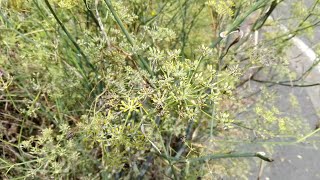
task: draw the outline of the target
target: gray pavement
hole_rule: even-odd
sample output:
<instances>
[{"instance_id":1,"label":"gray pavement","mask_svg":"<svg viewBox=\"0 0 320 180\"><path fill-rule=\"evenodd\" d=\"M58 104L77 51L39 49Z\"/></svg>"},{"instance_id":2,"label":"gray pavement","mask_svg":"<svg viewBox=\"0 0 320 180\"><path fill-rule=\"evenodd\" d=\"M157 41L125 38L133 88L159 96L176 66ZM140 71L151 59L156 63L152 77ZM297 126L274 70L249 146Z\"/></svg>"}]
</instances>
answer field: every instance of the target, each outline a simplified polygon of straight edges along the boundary
<instances>
[{"instance_id":1,"label":"gray pavement","mask_svg":"<svg viewBox=\"0 0 320 180\"><path fill-rule=\"evenodd\" d=\"M258 165L260 160L256 160L256 162L252 164L252 173L249 179L259 179L282 180L309 180L320 179L320 152L318 148L320 144L320 137L319 134L311 138L306 142L290 145L274 145L271 152L274 162L268 163L263 162L263 168L259 176L260 167ZM301 132L297 132L297 134L301 133L306 134L314 130L319 119L315 109L308 94L304 88L296 88L280 86L275 86L269 89L270 91L274 91L279 97L274 104L285 117L289 117L291 121L299 121L296 126L301 126L301 124L307 125L307 127L301 127ZM294 95L297 99L299 106L294 108L289 101L290 97L290 94ZM286 141L286 138L280 138L274 141ZM261 151L261 147L257 147L256 151ZM294 139L290 139L287 141L294 141ZM267 150L269 147L265 146Z\"/></svg>"},{"instance_id":2,"label":"gray pavement","mask_svg":"<svg viewBox=\"0 0 320 180\"><path fill-rule=\"evenodd\" d=\"M318 148L320 145L320 133L318 133L306 141L309 143L304 142L292 145L280 145L274 147L273 157L275 161L271 163L263 163L263 170L255 165L252 170L252 174L249 179L257 179L259 170L260 172L259 179L282 180L309 180L320 179L320 151ZM320 87L318 86L299 88L280 86L274 86L268 89L276 92L276 94L280 97L274 105L288 117L297 120L297 126L301 123L307 125L307 129L311 132L319 125L320 95ZM312 65L312 61L298 46L293 46L287 53L288 59L290 59L290 65L293 71L297 72L298 76ZM286 18L290 16L289 7L294 0L291 0L280 6L272 16L276 19ZM319 43L320 35L320 28L317 27L313 38L302 36L298 37L307 45L311 47ZM304 79L304 84L311 83L320 83L320 74L319 70L315 69ZM299 105L299 109L293 109L288 101L290 92L297 98ZM303 0L309 7L315 1L313 0ZM304 131L302 127L300 131Z\"/></svg>"}]
</instances>

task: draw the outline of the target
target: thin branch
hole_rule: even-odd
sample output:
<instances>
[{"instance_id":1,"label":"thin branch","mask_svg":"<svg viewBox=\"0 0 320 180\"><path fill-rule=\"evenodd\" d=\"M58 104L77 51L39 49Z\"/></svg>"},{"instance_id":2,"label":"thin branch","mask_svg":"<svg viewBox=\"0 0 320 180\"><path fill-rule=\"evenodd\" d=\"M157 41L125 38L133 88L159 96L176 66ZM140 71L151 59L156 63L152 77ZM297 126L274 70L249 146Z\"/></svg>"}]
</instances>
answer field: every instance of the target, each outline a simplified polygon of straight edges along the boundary
<instances>
[{"instance_id":1,"label":"thin branch","mask_svg":"<svg viewBox=\"0 0 320 180\"><path fill-rule=\"evenodd\" d=\"M319 86L320 84L320 83L308 84L296 84L290 83L292 84L287 83L279 82L264 80L260 80L252 78L251 80L256 81L254 82L267 83L275 84L283 86L296 87L306 87Z\"/></svg>"},{"instance_id":2,"label":"thin branch","mask_svg":"<svg viewBox=\"0 0 320 180\"><path fill-rule=\"evenodd\" d=\"M110 1L111 0L104 0L104 1L108 7L110 11L115 19L117 23L120 27L122 31L126 37L131 46L134 46L134 42L129 33L125 27L121 20L118 16ZM151 76L154 76L154 72L150 69L149 64L139 55L135 54L134 56L138 58L136 59L139 59L142 65L148 72Z\"/></svg>"}]
</instances>

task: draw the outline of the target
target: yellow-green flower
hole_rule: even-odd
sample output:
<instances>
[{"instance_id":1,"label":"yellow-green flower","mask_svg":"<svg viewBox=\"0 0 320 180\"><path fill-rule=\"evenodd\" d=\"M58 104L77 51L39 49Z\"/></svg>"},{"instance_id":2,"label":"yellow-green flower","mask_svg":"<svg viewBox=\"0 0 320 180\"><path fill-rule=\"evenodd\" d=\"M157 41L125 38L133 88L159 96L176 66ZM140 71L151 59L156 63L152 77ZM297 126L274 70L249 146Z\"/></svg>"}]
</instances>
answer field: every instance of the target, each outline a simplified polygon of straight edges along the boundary
<instances>
[{"instance_id":1,"label":"yellow-green flower","mask_svg":"<svg viewBox=\"0 0 320 180\"><path fill-rule=\"evenodd\" d=\"M121 111L126 112L128 111L131 112L135 111L138 112L138 108L139 108L143 105L137 100L139 99L135 98L133 99L129 98L125 101L121 101L121 105L122 105L120 108Z\"/></svg>"}]
</instances>

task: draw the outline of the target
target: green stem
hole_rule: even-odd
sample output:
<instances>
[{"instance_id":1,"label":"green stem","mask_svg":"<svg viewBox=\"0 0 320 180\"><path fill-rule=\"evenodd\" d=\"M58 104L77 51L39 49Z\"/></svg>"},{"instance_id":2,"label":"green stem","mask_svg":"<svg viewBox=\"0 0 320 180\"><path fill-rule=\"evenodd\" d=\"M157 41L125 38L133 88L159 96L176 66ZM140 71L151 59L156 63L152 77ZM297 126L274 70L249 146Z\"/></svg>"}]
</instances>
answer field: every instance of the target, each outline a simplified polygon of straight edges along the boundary
<instances>
[{"instance_id":1,"label":"green stem","mask_svg":"<svg viewBox=\"0 0 320 180\"><path fill-rule=\"evenodd\" d=\"M265 15L259 18L254 24L252 28L255 31L261 28L265 23L268 18L280 2L279 2L276 0L274 0L271 5L269 9L265 14Z\"/></svg>"},{"instance_id":2,"label":"green stem","mask_svg":"<svg viewBox=\"0 0 320 180\"><path fill-rule=\"evenodd\" d=\"M110 0L104 0L116 21L117 23L120 27L122 31L126 37L128 41L131 45L132 46L134 46L134 42L129 33L125 27L121 20L118 16L111 3ZM144 68L146 69L151 76L154 76L154 74L152 70L150 68L147 62L139 55L135 55L139 60L143 67Z\"/></svg>"},{"instance_id":3,"label":"green stem","mask_svg":"<svg viewBox=\"0 0 320 180\"><path fill-rule=\"evenodd\" d=\"M253 5L250 10L249 10L244 14L243 15L238 17L226 31L227 33L228 34L233 31L237 29L246 18L255 11L261 8L268 3L269 3L269 0L261 0L253 4ZM223 38L222 38L219 36L210 46L211 48L215 48L220 42Z\"/></svg>"},{"instance_id":4,"label":"green stem","mask_svg":"<svg viewBox=\"0 0 320 180\"><path fill-rule=\"evenodd\" d=\"M188 0L186 0L184 4L186 5L180 7L182 12L182 31L181 29L182 43L181 52L182 60L186 59L185 58L185 52L184 54L187 39L188 37L187 38L186 27L186 23L187 15L188 3L187 5ZM179 2L180 4L180 1Z\"/></svg>"},{"instance_id":5,"label":"green stem","mask_svg":"<svg viewBox=\"0 0 320 180\"><path fill-rule=\"evenodd\" d=\"M103 29L101 28L97 19L92 11L89 7L88 2L87 4L87 0L83 0L84 3L88 13L89 13L90 17L92 18L97 27L101 30Z\"/></svg>"},{"instance_id":6,"label":"green stem","mask_svg":"<svg viewBox=\"0 0 320 180\"><path fill-rule=\"evenodd\" d=\"M45 3L49 9L52 15L53 15L55 19L61 27L66 34L67 36L76 48L81 55L82 55L86 62L86 65L92 69L93 70L95 70L95 67L89 62L88 58L84 53L80 47L77 43L73 38L69 32L64 25L57 16L52 7L48 1L49 0L45 0ZM81 67L82 69L82 62L80 61L79 60L79 64Z\"/></svg>"},{"instance_id":7,"label":"green stem","mask_svg":"<svg viewBox=\"0 0 320 180\"><path fill-rule=\"evenodd\" d=\"M306 139L312 136L318 132L320 131L320 128L317 129L303 137L296 141L298 143L305 141Z\"/></svg>"}]
</instances>

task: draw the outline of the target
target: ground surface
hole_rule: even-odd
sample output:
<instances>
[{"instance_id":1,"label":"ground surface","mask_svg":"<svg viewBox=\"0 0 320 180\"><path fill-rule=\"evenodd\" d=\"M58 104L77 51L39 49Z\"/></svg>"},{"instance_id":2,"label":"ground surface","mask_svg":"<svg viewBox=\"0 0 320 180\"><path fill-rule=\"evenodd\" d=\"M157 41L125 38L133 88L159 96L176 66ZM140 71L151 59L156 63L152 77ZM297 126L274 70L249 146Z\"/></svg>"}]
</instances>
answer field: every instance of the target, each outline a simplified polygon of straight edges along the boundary
<instances>
[{"instance_id":1,"label":"ground surface","mask_svg":"<svg viewBox=\"0 0 320 180\"><path fill-rule=\"evenodd\" d=\"M320 147L320 133L307 140L314 140L314 143L301 143L293 145L284 145L276 146L273 154L274 162L270 163L263 163L263 168L261 171L260 167L253 167L252 174L249 179L257 179L260 169L260 179L267 179L276 180L280 179L297 180L309 180L320 179L320 150L317 148ZM274 86L269 88L274 90L280 98L278 100L275 104L277 108L292 118L300 117L299 119L310 126L310 130L314 130L319 122L320 98L320 91L319 87L297 88L281 86ZM300 47L294 46L288 53L292 69L299 73L303 72L305 70L312 64L312 60L309 55L302 51ZM317 27L313 38L303 37L299 37L307 46L311 47L318 43L320 38L320 28ZM274 14L273 13L274 18L285 18L290 16L290 12L287 11L290 1L286 1L287 3L278 8ZM306 79L307 82L314 83L320 82L320 71L316 67ZM299 109L292 109L289 100L290 99L289 94L292 93L297 99L299 103ZM310 6L314 0L305 0L305 3Z\"/></svg>"}]
</instances>

